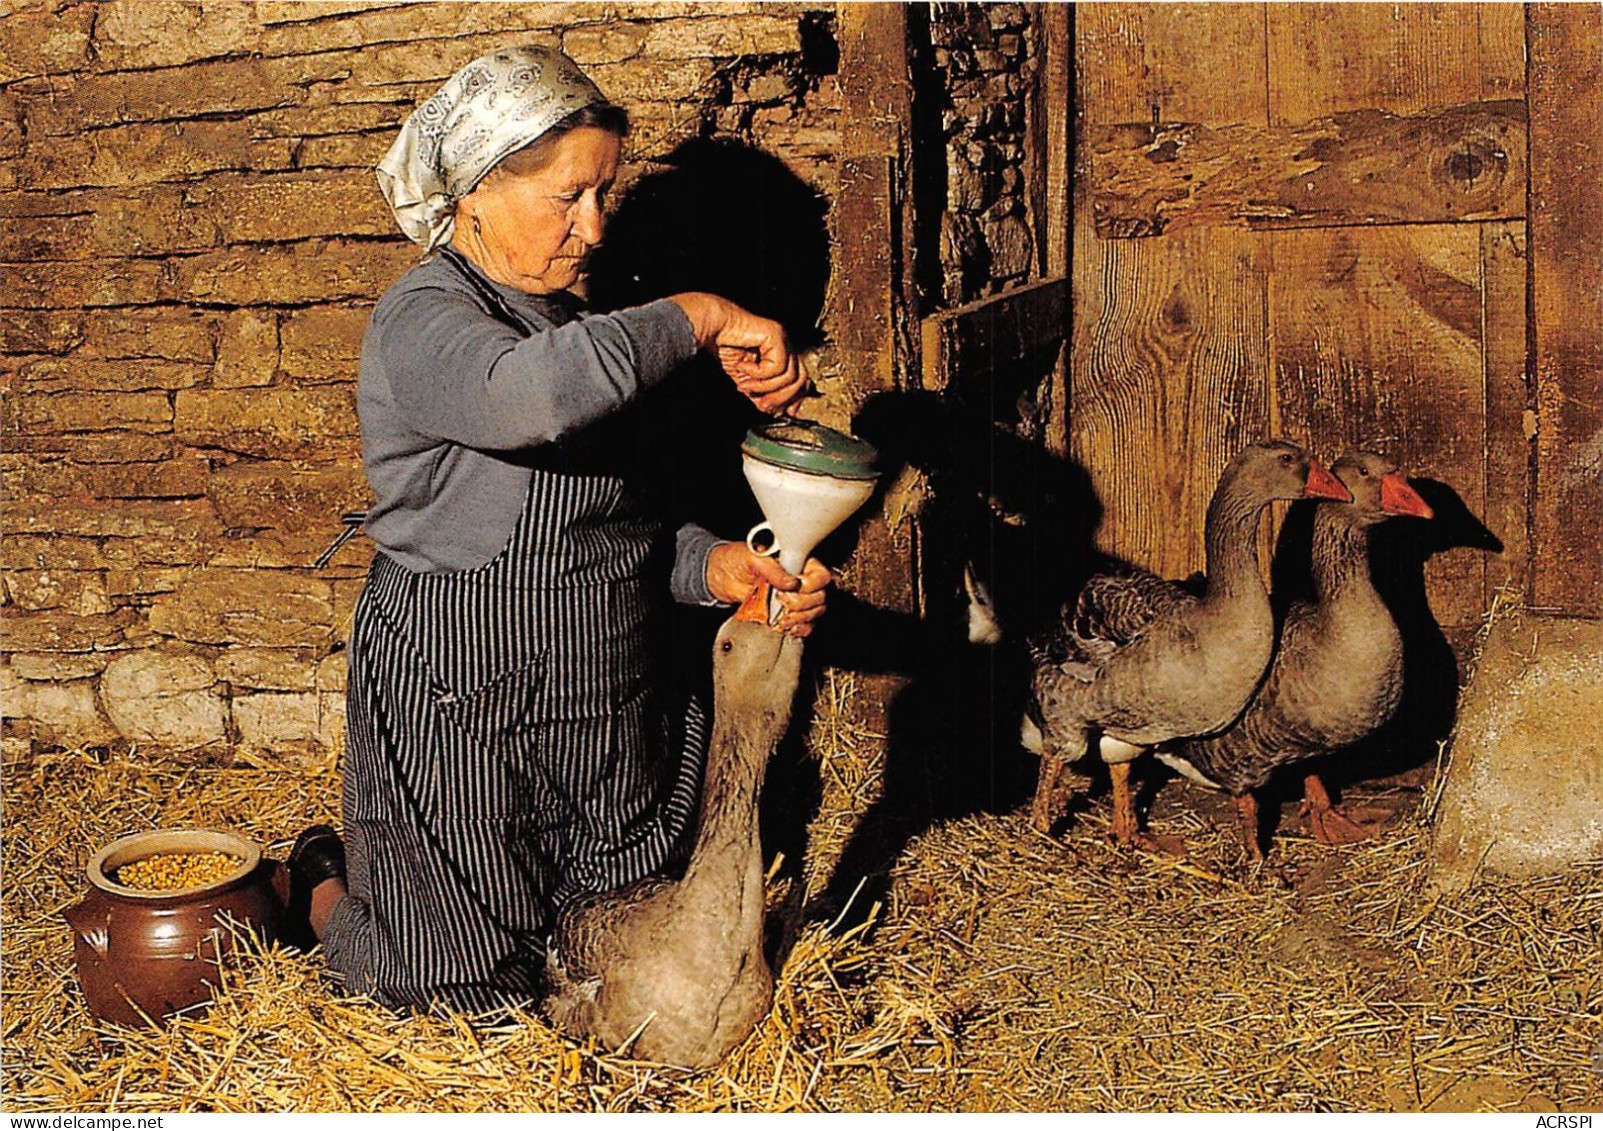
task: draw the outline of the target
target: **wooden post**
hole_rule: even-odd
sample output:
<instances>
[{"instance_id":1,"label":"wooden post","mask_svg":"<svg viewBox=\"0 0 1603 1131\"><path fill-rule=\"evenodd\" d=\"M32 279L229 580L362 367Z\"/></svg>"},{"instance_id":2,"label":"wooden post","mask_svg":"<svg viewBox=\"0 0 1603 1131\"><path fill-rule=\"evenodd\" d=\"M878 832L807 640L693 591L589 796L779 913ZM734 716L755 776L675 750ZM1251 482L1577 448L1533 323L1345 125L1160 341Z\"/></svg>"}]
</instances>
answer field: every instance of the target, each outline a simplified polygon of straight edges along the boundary
<instances>
[{"instance_id":1,"label":"wooden post","mask_svg":"<svg viewBox=\"0 0 1603 1131\"><path fill-rule=\"evenodd\" d=\"M1532 512L1532 603L1571 615L1603 616L1603 118L1598 114L1595 93L1603 83L1603 9L1596 4L1537 3L1527 7L1527 74L1530 131L1529 270L1532 311L1531 369L1534 375L1536 442Z\"/></svg>"},{"instance_id":2,"label":"wooden post","mask_svg":"<svg viewBox=\"0 0 1603 1131\"><path fill-rule=\"evenodd\" d=\"M853 409L874 393L915 387L919 370L916 295L912 263L913 237L911 146L912 83L908 60L907 9L900 3L839 3L837 10L843 108L840 188L832 215L836 251L829 318L841 368L840 380ZM891 486L886 507L863 523L849 578L854 594L875 607L918 615L917 522L895 501L896 485ZM861 697L866 725L884 734L888 707L900 681L877 676Z\"/></svg>"}]
</instances>

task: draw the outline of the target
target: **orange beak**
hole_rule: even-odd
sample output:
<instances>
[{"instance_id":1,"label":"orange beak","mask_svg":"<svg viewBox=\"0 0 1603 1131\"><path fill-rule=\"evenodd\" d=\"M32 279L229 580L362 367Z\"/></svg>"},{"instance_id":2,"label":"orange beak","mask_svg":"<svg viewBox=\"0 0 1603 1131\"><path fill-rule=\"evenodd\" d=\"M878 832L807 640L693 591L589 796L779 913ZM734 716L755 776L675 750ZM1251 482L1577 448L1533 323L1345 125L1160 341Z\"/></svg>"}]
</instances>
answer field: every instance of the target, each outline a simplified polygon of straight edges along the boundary
<instances>
[{"instance_id":1,"label":"orange beak","mask_svg":"<svg viewBox=\"0 0 1603 1131\"><path fill-rule=\"evenodd\" d=\"M1340 502L1352 502L1352 495L1336 476L1316 461L1310 459L1304 497L1309 498L1334 500Z\"/></svg>"},{"instance_id":2,"label":"orange beak","mask_svg":"<svg viewBox=\"0 0 1603 1131\"><path fill-rule=\"evenodd\" d=\"M1381 481L1381 508L1388 515L1405 515L1429 519L1433 517L1434 511L1417 492L1411 487L1400 473L1393 472L1384 476Z\"/></svg>"},{"instance_id":3,"label":"orange beak","mask_svg":"<svg viewBox=\"0 0 1603 1131\"><path fill-rule=\"evenodd\" d=\"M766 583L759 582L748 596L739 606L733 616L735 620L767 624L769 619L768 609L771 586Z\"/></svg>"}]
</instances>

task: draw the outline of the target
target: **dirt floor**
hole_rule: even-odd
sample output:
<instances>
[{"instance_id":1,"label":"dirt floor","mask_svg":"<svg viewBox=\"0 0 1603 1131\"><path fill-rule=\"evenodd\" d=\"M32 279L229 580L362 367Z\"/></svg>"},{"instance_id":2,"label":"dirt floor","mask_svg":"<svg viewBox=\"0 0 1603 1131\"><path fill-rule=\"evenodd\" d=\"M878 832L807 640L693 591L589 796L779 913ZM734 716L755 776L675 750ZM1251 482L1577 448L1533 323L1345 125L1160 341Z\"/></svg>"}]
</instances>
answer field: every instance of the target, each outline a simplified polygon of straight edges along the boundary
<instances>
[{"instance_id":1,"label":"dirt floor","mask_svg":"<svg viewBox=\"0 0 1603 1131\"><path fill-rule=\"evenodd\" d=\"M63 910L81 894L87 856L115 835L159 825L230 826L266 844L336 810L334 767L238 763L230 768L156 767L68 752L9 769L4 782L3 1096L6 1110L888 1110L1569 1111L1603 1108L1603 861L1539 883L1484 879L1464 896L1436 898L1425 883L1425 836L1416 814L1429 782L1394 782L1351 797L1383 821L1380 837L1357 848L1327 849L1308 841L1288 805L1266 869L1244 867L1229 807L1176 779L1162 782L1151 802L1153 830L1187 839L1185 860L1138 854L1111 845L1105 799L1092 796L1057 840L1030 831L1022 812L980 813L926 825L898 852L880 903L799 898L818 867L776 863L773 898L782 966L773 1014L719 1071L690 1076L566 1042L534 1019L477 1030L460 1018L404 1017L329 994L318 958L276 948L241 961L211 1012L153 1032L93 1032L77 987ZM815 851L840 844L854 807L829 800L859 796L873 763L830 758L821 770L827 816L815 831Z\"/></svg>"}]
</instances>

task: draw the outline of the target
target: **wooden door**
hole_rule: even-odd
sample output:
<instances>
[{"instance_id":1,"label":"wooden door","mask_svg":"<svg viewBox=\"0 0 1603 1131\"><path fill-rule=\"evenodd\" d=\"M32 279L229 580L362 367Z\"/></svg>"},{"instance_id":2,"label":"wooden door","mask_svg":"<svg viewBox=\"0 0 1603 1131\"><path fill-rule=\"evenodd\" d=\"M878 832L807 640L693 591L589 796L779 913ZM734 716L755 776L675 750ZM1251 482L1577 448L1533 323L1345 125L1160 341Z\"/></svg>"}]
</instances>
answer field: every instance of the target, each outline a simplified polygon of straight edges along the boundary
<instances>
[{"instance_id":1,"label":"wooden door","mask_svg":"<svg viewBox=\"0 0 1603 1131\"><path fill-rule=\"evenodd\" d=\"M1271 434L1299 441L1326 462L1355 445L1387 452L1453 510L1451 534L1422 553L1430 614L1448 630L1475 625L1496 592L1593 616L1603 613L1597 534L1561 529L1566 509L1603 515L1583 444L1599 442L1599 203L1597 113L1547 88L1596 89L1599 59L1597 6L1537 6L1530 17L1552 67L1527 91L1526 8L1507 4L1090 4L1075 9L1078 112L1069 450L1088 469L1105 509L1103 547L1174 577L1202 567L1202 514L1220 469L1241 444ZM1530 247L1527 197L1556 213ZM1550 184L1555 150L1583 175Z\"/></svg>"}]
</instances>

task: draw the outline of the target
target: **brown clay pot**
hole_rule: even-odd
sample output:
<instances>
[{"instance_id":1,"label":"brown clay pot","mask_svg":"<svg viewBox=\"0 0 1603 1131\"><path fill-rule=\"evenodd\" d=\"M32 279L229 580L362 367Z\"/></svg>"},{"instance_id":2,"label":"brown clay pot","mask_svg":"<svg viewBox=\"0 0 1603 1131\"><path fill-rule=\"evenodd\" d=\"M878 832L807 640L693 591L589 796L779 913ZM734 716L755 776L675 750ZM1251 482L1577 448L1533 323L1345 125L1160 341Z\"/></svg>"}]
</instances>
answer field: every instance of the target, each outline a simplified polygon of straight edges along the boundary
<instances>
[{"instance_id":1,"label":"brown clay pot","mask_svg":"<svg viewBox=\"0 0 1603 1131\"><path fill-rule=\"evenodd\" d=\"M162 1023L173 1013L209 1002L219 981L219 966L235 948L235 932L247 929L268 940L276 935L280 910L271 888L271 862L265 863L257 846L227 831L197 830L157 830L124 837L99 850L88 866L89 893L64 914L73 931L75 960L88 1008L95 1018L128 1026ZM242 858L242 864L216 882L177 891L155 892L122 886L113 877L119 867L154 854L222 852Z\"/></svg>"}]
</instances>

